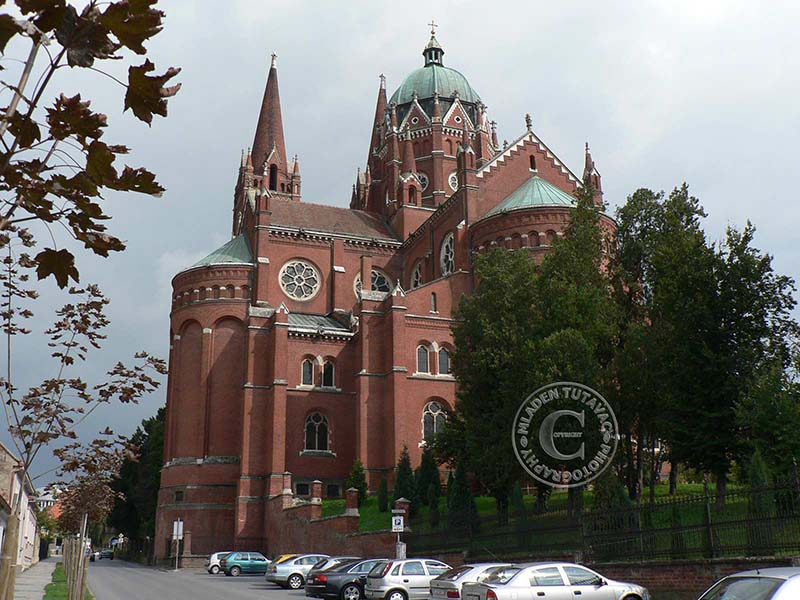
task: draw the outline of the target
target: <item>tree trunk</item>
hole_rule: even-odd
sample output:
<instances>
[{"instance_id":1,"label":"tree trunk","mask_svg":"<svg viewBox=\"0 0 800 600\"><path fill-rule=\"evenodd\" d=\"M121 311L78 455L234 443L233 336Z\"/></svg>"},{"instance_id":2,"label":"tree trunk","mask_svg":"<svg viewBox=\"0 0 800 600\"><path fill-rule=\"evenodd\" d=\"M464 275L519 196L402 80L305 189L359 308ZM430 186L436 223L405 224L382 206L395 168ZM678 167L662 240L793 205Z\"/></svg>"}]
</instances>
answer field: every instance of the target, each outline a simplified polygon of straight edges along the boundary
<instances>
[{"instance_id":1,"label":"tree trunk","mask_svg":"<svg viewBox=\"0 0 800 600\"><path fill-rule=\"evenodd\" d=\"M677 491L678 473L679 465L676 460L672 459L670 462L669 487L669 494L672 496L676 495Z\"/></svg>"},{"instance_id":2,"label":"tree trunk","mask_svg":"<svg viewBox=\"0 0 800 600\"><path fill-rule=\"evenodd\" d=\"M630 496L631 500L636 501L640 499L643 488L644 474L643 447L644 441L641 434L641 428L637 439L636 452L636 483L634 495Z\"/></svg>"},{"instance_id":3,"label":"tree trunk","mask_svg":"<svg viewBox=\"0 0 800 600\"><path fill-rule=\"evenodd\" d=\"M716 473L716 487L715 508L718 513L724 509L726 500L727 484L728 479L726 472Z\"/></svg>"},{"instance_id":4,"label":"tree trunk","mask_svg":"<svg viewBox=\"0 0 800 600\"><path fill-rule=\"evenodd\" d=\"M651 465L651 470L649 480L649 501L652 505L655 501L655 487L658 480L660 466L661 462L657 456L658 442L656 436L653 436L651 447L652 452Z\"/></svg>"},{"instance_id":5,"label":"tree trunk","mask_svg":"<svg viewBox=\"0 0 800 600\"><path fill-rule=\"evenodd\" d=\"M17 494L17 499L7 526L5 538L2 558L0 558L0 599L5 600L13 600L14 594L19 543L19 530L21 499L22 494Z\"/></svg>"},{"instance_id":6,"label":"tree trunk","mask_svg":"<svg viewBox=\"0 0 800 600\"><path fill-rule=\"evenodd\" d=\"M635 495L635 462L632 441L632 437L629 431L625 433L627 462L626 471L626 485L629 497L634 499Z\"/></svg>"}]
</instances>

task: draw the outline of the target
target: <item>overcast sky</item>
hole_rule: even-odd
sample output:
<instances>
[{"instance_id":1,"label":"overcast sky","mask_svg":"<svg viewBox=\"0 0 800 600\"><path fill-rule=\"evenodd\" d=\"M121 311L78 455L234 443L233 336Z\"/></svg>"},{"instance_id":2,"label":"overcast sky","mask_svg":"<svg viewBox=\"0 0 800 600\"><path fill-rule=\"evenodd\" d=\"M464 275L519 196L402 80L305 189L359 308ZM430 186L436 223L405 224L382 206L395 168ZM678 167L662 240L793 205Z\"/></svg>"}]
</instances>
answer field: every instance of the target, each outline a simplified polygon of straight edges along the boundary
<instances>
[{"instance_id":1,"label":"overcast sky","mask_svg":"<svg viewBox=\"0 0 800 600\"><path fill-rule=\"evenodd\" d=\"M669 190L685 180L710 214L705 225L712 241L720 239L727 225L743 226L748 218L758 227L757 245L774 255L777 271L799 277L797 230L800 214L795 182L800 124L800 44L796 29L800 11L797 2L725 0L519 2L413 1L403 3L170 0L159 3L167 15L164 31L149 43L149 56L161 71L169 66L181 66L182 91L170 102L168 119L157 118L151 129L121 110L124 90L97 74L62 71L50 90L81 93L109 116L108 140L133 147L127 163L152 169L168 190L160 200L131 194L108 196L113 231L129 243L126 253L102 260L80 256L83 281L98 282L112 300L107 344L81 372L90 380L140 348L167 358L171 277L229 239L233 192L241 150L251 145L272 51L277 53L287 154L300 156L305 201L347 206L357 167L364 168L380 74L386 74L389 95L410 71L421 65L431 17L440 25L436 35L445 50L444 63L464 73L498 124L498 138L511 140L523 133L525 112L532 114L534 131L575 173L582 171L584 142L589 141L611 211L638 187ZM165 399L163 388L138 406L102 409L80 431L87 436L109 423L119 433L130 434L142 419L153 415ZM19 381L50 376L40 341L33 337L19 347L15 359ZM48 284L44 303L53 306L62 300ZM48 452L36 465L35 474L54 465ZM44 306L38 307L39 317L48 318Z\"/></svg>"}]
</instances>

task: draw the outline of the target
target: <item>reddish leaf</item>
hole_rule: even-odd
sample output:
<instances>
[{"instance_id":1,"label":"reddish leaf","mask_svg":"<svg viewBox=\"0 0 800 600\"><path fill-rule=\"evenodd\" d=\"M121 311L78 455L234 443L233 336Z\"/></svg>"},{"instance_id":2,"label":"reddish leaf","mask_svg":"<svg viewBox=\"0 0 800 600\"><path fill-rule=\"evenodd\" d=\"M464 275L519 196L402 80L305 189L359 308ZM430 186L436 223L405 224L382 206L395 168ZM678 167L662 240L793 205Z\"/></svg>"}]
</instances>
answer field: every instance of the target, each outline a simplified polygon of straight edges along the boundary
<instances>
[{"instance_id":1,"label":"reddish leaf","mask_svg":"<svg viewBox=\"0 0 800 600\"><path fill-rule=\"evenodd\" d=\"M182 85L178 84L170 87L164 87L165 82L180 73L180 69L171 67L161 76L150 76L146 74L156 69L154 64L147 60L142 65L129 67L129 84L125 99L125 110L130 108L136 117L150 125L153 115L167 116L167 102L166 98L174 96Z\"/></svg>"},{"instance_id":2,"label":"reddish leaf","mask_svg":"<svg viewBox=\"0 0 800 600\"><path fill-rule=\"evenodd\" d=\"M116 182L117 174L113 166L114 154L110 151L105 143L95 140L89 145L88 150L86 169L87 175L97 184L103 186L111 186Z\"/></svg>"},{"instance_id":3,"label":"reddish leaf","mask_svg":"<svg viewBox=\"0 0 800 600\"><path fill-rule=\"evenodd\" d=\"M74 256L67 250L63 249L58 251L47 248L34 257L37 264L37 275L40 280L52 275L56 280L57 284L62 288L66 287L70 278L79 283L79 274L74 263Z\"/></svg>"},{"instance_id":4,"label":"reddish leaf","mask_svg":"<svg viewBox=\"0 0 800 600\"><path fill-rule=\"evenodd\" d=\"M102 128L106 127L107 121L106 115L92 112L89 108L90 101L82 102L80 94L70 97L61 94L52 108L47 108L47 121L50 127L50 133L56 139L60 140L65 139L74 134L83 142L85 138L98 139L104 134Z\"/></svg>"},{"instance_id":5,"label":"reddish leaf","mask_svg":"<svg viewBox=\"0 0 800 600\"><path fill-rule=\"evenodd\" d=\"M120 45L115 43L108 36L108 29L97 21L99 13L94 9L86 11L79 16L74 6L68 6L65 11L63 21L56 31L56 38L61 45L67 49L67 57L69 66L91 67L96 59L115 58L114 54Z\"/></svg>"},{"instance_id":6,"label":"reddish leaf","mask_svg":"<svg viewBox=\"0 0 800 600\"><path fill-rule=\"evenodd\" d=\"M11 133L17 140L19 147L24 148L28 148L41 139L41 133L39 128L35 121L31 118L26 116L21 113L15 113L10 119L8 128Z\"/></svg>"},{"instance_id":7,"label":"reddish leaf","mask_svg":"<svg viewBox=\"0 0 800 600\"><path fill-rule=\"evenodd\" d=\"M6 14L0 15L0 53L4 53L6 45L12 37L21 31L21 27L16 22L14 18Z\"/></svg>"},{"instance_id":8,"label":"reddish leaf","mask_svg":"<svg viewBox=\"0 0 800 600\"><path fill-rule=\"evenodd\" d=\"M106 10L100 17L100 22L116 36L122 44L138 54L146 54L143 42L161 31L164 12L151 8L158 0L123 0L118 2L111 3Z\"/></svg>"}]
</instances>

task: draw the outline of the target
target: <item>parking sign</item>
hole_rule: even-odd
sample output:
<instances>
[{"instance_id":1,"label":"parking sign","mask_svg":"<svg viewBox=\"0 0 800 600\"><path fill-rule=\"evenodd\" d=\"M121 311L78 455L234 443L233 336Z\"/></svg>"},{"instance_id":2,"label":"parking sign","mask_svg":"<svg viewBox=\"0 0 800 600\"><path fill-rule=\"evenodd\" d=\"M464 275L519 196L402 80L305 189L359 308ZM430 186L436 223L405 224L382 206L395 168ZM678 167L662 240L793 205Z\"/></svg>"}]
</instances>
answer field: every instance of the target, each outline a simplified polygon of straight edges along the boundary
<instances>
[{"instance_id":1,"label":"parking sign","mask_svg":"<svg viewBox=\"0 0 800 600\"><path fill-rule=\"evenodd\" d=\"M404 516L392 516L392 532L397 533L402 533L404 530Z\"/></svg>"}]
</instances>

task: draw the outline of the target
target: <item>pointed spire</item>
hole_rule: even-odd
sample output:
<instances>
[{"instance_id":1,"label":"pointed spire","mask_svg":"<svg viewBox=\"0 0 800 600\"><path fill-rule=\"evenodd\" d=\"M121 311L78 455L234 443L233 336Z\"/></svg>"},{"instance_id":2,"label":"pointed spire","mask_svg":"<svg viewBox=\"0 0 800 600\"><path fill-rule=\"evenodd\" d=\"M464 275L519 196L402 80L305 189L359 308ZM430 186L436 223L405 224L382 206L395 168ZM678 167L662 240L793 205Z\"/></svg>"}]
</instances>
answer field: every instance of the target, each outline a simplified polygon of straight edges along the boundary
<instances>
[{"instance_id":1,"label":"pointed spire","mask_svg":"<svg viewBox=\"0 0 800 600\"><path fill-rule=\"evenodd\" d=\"M247 149L245 167L248 171L252 172L253 170L253 165L251 149L249 148Z\"/></svg>"},{"instance_id":2,"label":"pointed spire","mask_svg":"<svg viewBox=\"0 0 800 600\"><path fill-rule=\"evenodd\" d=\"M390 122L392 130L396 131L398 123L397 115L396 111L396 107L393 103L390 107Z\"/></svg>"},{"instance_id":3,"label":"pointed spire","mask_svg":"<svg viewBox=\"0 0 800 600\"><path fill-rule=\"evenodd\" d=\"M498 147L497 126L497 125L496 121L492 120L490 123L491 129L491 138L493 147L496 148Z\"/></svg>"},{"instance_id":4,"label":"pointed spire","mask_svg":"<svg viewBox=\"0 0 800 600\"><path fill-rule=\"evenodd\" d=\"M375 113L374 124L378 125L382 123L384 118L385 110L387 104L386 91L386 78L382 73L380 76L380 83Z\"/></svg>"},{"instance_id":5,"label":"pointed spire","mask_svg":"<svg viewBox=\"0 0 800 600\"><path fill-rule=\"evenodd\" d=\"M439 96L438 91L434 93L433 120L441 121L442 116L441 107L439 100Z\"/></svg>"},{"instance_id":6,"label":"pointed spire","mask_svg":"<svg viewBox=\"0 0 800 600\"><path fill-rule=\"evenodd\" d=\"M401 172L404 173L411 173L416 171L415 164L415 159L410 134L406 134L403 149L402 165Z\"/></svg>"},{"instance_id":7,"label":"pointed spire","mask_svg":"<svg viewBox=\"0 0 800 600\"><path fill-rule=\"evenodd\" d=\"M460 147L460 151L465 152L471 150L470 137L469 132L465 122L462 132L462 139Z\"/></svg>"},{"instance_id":8,"label":"pointed spire","mask_svg":"<svg viewBox=\"0 0 800 600\"><path fill-rule=\"evenodd\" d=\"M299 158L297 154L294 155L294 159L293 170L292 175L296 177L300 175Z\"/></svg>"},{"instance_id":9,"label":"pointed spire","mask_svg":"<svg viewBox=\"0 0 800 600\"><path fill-rule=\"evenodd\" d=\"M530 114L526 112L525 118L526 128L529 134L532 132L532 119Z\"/></svg>"},{"instance_id":10,"label":"pointed spire","mask_svg":"<svg viewBox=\"0 0 800 600\"><path fill-rule=\"evenodd\" d=\"M591 155L588 142L585 142L585 159L584 178L591 174L594 168L594 162Z\"/></svg>"},{"instance_id":11,"label":"pointed spire","mask_svg":"<svg viewBox=\"0 0 800 600\"><path fill-rule=\"evenodd\" d=\"M256 167L260 168L268 152L274 148L277 154L277 159L283 169L287 169L287 163L280 101L277 70L277 54L272 54L271 65L259 115L252 151Z\"/></svg>"}]
</instances>

